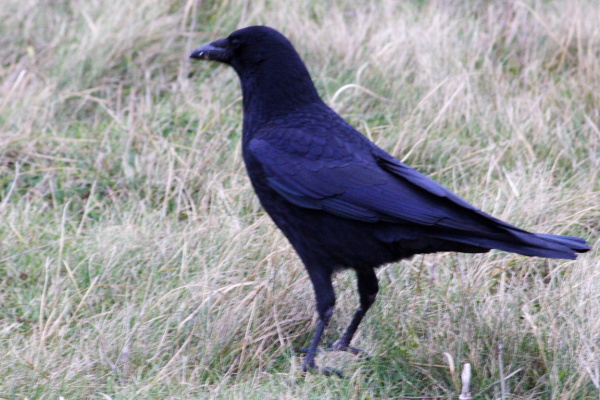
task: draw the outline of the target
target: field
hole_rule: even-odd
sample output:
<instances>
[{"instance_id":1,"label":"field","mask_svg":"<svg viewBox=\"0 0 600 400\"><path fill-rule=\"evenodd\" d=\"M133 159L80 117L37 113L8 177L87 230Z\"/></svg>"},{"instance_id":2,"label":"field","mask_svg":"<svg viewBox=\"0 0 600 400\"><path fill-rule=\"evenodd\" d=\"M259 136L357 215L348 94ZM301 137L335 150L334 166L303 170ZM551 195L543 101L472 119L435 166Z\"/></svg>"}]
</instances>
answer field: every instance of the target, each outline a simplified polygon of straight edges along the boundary
<instances>
[{"instance_id":1,"label":"field","mask_svg":"<svg viewBox=\"0 0 600 400\"><path fill-rule=\"evenodd\" d=\"M600 30L598 1L376 0L372 2L299 0L213 1L3 0L0 15L0 399L457 399L461 391L460 373L464 362L472 365L471 393L474 399L600 399ZM371 360L347 354L322 354L317 361L322 365L343 367L345 378L301 374L299 349L310 342L316 321L312 287L296 254L259 205L245 173L240 151L241 93L235 71L218 64L188 61L189 52L203 43L226 36L236 28L258 24L273 26L290 38L305 61L324 100L382 148L446 186L485 211L531 231L585 237L593 250L574 261L532 258L496 251L481 255L446 254L420 256L379 269L381 292L353 342L371 355ZM347 272L336 275L337 309L325 341L337 339L357 305L354 274Z\"/></svg>"}]
</instances>

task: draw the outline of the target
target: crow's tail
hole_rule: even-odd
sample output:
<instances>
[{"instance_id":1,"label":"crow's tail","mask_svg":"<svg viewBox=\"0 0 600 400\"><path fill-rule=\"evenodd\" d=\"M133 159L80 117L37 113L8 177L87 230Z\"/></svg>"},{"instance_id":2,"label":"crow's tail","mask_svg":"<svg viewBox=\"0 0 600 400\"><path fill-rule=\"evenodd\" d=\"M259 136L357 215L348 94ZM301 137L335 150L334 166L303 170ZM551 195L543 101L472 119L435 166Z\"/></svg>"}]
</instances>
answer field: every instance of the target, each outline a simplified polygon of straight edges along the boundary
<instances>
[{"instance_id":1,"label":"crow's tail","mask_svg":"<svg viewBox=\"0 0 600 400\"><path fill-rule=\"evenodd\" d=\"M533 256L558 259L577 259L577 253L583 253L589 251L590 249L585 240L577 237L565 236L548 234L532 233L515 228L514 230L505 228L504 232L495 235L481 236L474 235L470 233L457 232L451 235L437 236L446 240L464 245L474 246L483 249L496 249L520 254L528 256ZM456 251L463 251L458 248Z\"/></svg>"},{"instance_id":2,"label":"crow's tail","mask_svg":"<svg viewBox=\"0 0 600 400\"><path fill-rule=\"evenodd\" d=\"M540 254L535 254L542 257L575 259L577 257L577 253L583 253L589 251L590 248L584 239L576 237L537 233L532 235L534 235L548 243L548 249L540 248L539 250ZM555 255L545 255L545 251L551 251L547 254L557 254Z\"/></svg>"}]
</instances>

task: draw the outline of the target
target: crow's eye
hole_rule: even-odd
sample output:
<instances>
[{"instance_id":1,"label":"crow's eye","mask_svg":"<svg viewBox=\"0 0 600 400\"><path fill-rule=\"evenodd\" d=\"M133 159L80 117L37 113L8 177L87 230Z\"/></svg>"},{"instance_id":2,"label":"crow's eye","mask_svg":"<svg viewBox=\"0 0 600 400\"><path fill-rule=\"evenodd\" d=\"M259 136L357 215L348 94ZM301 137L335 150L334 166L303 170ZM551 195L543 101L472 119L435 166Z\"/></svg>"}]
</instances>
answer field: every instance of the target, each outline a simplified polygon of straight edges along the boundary
<instances>
[{"instance_id":1,"label":"crow's eye","mask_svg":"<svg viewBox=\"0 0 600 400\"><path fill-rule=\"evenodd\" d=\"M230 38L229 43L230 41L230 45L233 49L237 49L241 44L241 43L240 39L236 38Z\"/></svg>"}]
</instances>

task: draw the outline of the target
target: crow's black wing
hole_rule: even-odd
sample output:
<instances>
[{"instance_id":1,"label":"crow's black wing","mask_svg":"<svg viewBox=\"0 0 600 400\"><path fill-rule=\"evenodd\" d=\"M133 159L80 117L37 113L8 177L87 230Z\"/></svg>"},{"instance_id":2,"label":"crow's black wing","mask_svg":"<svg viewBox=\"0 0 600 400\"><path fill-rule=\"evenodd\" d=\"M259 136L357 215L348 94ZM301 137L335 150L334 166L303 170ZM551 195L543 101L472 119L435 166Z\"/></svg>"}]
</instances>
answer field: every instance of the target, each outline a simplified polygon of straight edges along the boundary
<instances>
[{"instance_id":1,"label":"crow's black wing","mask_svg":"<svg viewBox=\"0 0 600 400\"><path fill-rule=\"evenodd\" d=\"M308 135L301 130L282 128L276 132L253 138L247 149L261 165L271 188L291 203L301 207L320 210L345 218L374 223L379 221L440 227L484 233L494 231L494 225L501 222L478 210L434 181L396 160L366 140L344 142L334 135Z\"/></svg>"},{"instance_id":2,"label":"crow's black wing","mask_svg":"<svg viewBox=\"0 0 600 400\"><path fill-rule=\"evenodd\" d=\"M369 223L386 222L396 224L397 228L388 226L377 235L386 242L401 240L410 235L411 227L421 226L430 237L487 249L494 248L529 255L557 258L576 258L575 252L583 252L589 249L584 240L576 237L531 233L493 217L477 209L450 191L424 175L400 162L374 145L356 131L344 131L343 134L320 135L310 134L306 130L281 127L264 135L257 135L251 140L247 149L259 164L270 187L289 202L300 207L319 210L341 217ZM424 232L419 228L414 232Z\"/></svg>"}]
</instances>

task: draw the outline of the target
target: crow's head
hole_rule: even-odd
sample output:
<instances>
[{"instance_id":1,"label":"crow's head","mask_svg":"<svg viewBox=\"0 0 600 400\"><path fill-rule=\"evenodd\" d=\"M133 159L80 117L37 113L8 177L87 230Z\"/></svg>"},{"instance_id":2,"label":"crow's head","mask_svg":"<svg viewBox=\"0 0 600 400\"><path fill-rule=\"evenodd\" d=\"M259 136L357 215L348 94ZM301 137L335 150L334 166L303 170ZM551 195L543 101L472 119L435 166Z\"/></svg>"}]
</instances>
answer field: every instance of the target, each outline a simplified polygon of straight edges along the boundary
<instances>
[{"instance_id":1,"label":"crow's head","mask_svg":"<svg viewBox=\"0 0 600 400\"><path fill-rule=\"evenodd\" d=\"M190 58L204 60L212 60L231 65L238 73L256 68L264 63L276 65L292 61L301 63L300 58L289 40L277 31L271 28L263 26L252 26L235 31L225 38L217 40L199 47L191 53Z\"/></svg>"},{"instance_id":2,"label":"crow's head","mask_svg":"<svg viewBox=\"0 0 600 400\"><path fill-rule=\"evenodd\" d=\"M265 120L271 115L279 115L295 110L302 104L322 102L312 82L309 72L289 40L276 30L263 26L252 26L235 31L225 38L214 41L198 48L191 53L190 58L202 60L211 60L221 62L232 66L240 77L244 100L245 116L258 120ZM254 113L246 112L253 107Z\"/></svg>"}]
</instances>

